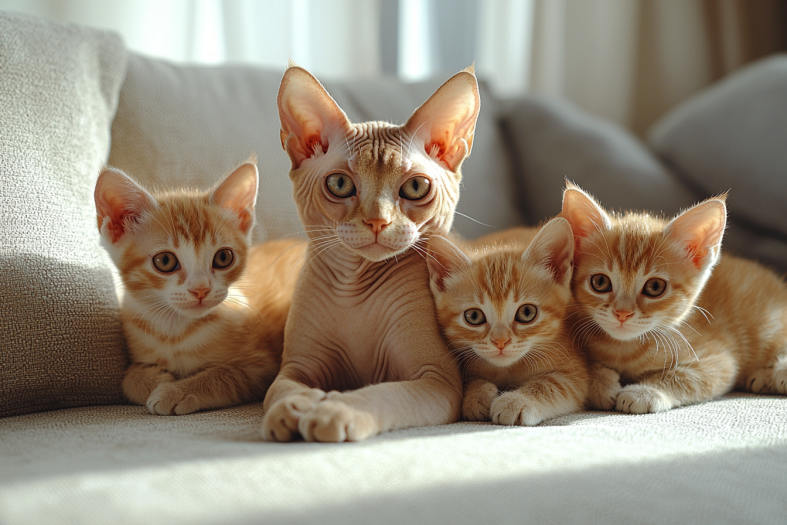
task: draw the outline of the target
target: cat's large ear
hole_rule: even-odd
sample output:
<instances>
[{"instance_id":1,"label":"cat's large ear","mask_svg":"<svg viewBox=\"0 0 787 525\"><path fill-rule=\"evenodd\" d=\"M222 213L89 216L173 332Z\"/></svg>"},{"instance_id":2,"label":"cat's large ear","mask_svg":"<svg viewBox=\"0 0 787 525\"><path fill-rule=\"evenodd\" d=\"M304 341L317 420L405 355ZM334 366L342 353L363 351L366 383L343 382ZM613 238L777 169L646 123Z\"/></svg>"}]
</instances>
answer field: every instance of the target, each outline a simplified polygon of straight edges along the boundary
<instances>
[{"instance_id":1,"label":"cat's large ear","mask_svg":"<svg viewBox=\"0 0 787 525\"><path fill-rule=\"evenodd\" d=\"M463 161L471 152L477 118L480 110L480 99L478 86L472 65L471 67L453 76L447 81L421 106L415 111L404 126L405 131L413 138L413 144L417 144L425 150L426 154L434 157L445 164L451 171L456 172Z\"/></svg>"},{"instance_id":2,"label":"cat's large ear","mask_svg":"<svg viewBox=\"0 0 787 525\"><path fill-rule=\"evenodd\" d=\"M463 268L467 268L471 266L471 261L458 247L442 236L436 235L430 237L426 247L427 253L427 264L431 278L439 290L445 291L444 282L447 277L458 270Z\"/></svg>"},{"instance_id":3,"label":"cat's large ear","mask_svg":"<svg viewBox=\"0 0 787 525\"><path fill-rule=\"evenodd\" d=\"M239 218L239 227L244 234L248 234L254 224L254 208L257 196L258 182L258 171L255 163L251 161L243 164L222 180L212 191L210 195L210 201L237 214Z\"/></svg>"},{"instance_id":4,"label":"cat's large ear","mask_svg":"<svg viewBox=\"0 0 787 525\"><path fill-rule=\"evenodd\" d=\"M573 269L574 237L572 228L566 218L558 217L549 221L539 232L522 255L522 258L535 264L547 267L551 272L556 282L560 284L569 284Z\"/></svg>"},{"instance_id":5,"label":"cat's large ear","mask_svg":"<svg viewBox=\"0 0 787 525\"><path fill-rule=\"evenodd\" d=\"M98 177L94 193L98 226L100 233L113 244L119 241L126 232L130 224L136 223L145 211L156 205L156 201L146 190L122 171L106 167Z\"/></svg>"},{"instance_id":6,"label":"cat's large ear","mask_svg":"<svg viewBox=\"0 0 787 525\"><path fill-rule=\"evenodd\" d=\"M304 160L313 156L318 150L323 153L327 152L332 144L343 142L348 134L352 132L352 126L346 115L316 78L304 69L292 64L286 71L282 79L278 95L278 107L281 124L281 138L282 146L291 158L293 170L298 168Z\"/></svg>"},{"instance_id":7,"label":"cat's large ear","mask_svg":"<svg viewBox=\"0 0 787 525\"><path fill-rule=\"evenodd\" d=\"M705 201L682 213L670 222L664 231L664 235L683 243L687 253L697 268L703 267L709 254L711 257L710 262L715 263L720 253L721 242L726 225L726 194L722 196Z\"/></svg>"},{"instance_id":8,"label":"cat's large ear","mask_svg":"<svg viewBox=\"0 0 787 525\"><path fill-rule=\"evenodd\" d=\"M588 194L583 190L574 184L567 182L563 197L562 211L560 215L568 221L575 237L577 241L581 238L586 237L595 231L611 229L611 219L604 209Z\"/></svg>"}]
</instances>

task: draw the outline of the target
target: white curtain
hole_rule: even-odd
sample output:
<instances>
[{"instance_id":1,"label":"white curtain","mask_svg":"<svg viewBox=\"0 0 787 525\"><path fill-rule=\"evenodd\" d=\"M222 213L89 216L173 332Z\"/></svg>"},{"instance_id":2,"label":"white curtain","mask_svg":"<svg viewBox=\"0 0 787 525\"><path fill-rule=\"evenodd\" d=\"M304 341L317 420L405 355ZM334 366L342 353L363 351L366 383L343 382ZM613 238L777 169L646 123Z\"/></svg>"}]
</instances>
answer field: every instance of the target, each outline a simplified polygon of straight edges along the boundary
<instances>
[{"instance_id":1,"label":"white curtain","mask_svg":"<svg viewBox=\"0 0 787 525\"><path fill-rule=\"evenodd\" d=\"M475 62L476 70L500 97L519 96L529 92L562 97L587 110L642 133L670 107L741 64L774 50L787 48L787 3L782 0L0 0L0 9L22 11L59 20L113 29L121 33L133 51L180 62L215 63L246 63L283 69L290 57L322 78L338 79L385 74L397 75L408 81L436 75L445 77Z\"/></svg>"}]
</instances>

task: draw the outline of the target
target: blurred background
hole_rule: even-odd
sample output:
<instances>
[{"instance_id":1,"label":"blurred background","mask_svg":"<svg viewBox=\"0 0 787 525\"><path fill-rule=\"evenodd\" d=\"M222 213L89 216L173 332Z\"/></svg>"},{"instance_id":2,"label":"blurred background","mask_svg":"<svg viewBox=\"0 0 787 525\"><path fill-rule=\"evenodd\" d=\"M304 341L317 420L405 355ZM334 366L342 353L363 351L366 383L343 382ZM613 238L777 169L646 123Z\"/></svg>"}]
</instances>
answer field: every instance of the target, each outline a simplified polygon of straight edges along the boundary
<instances>
[{"instance_id":1,"label":"blurred background","mask_svg":"<svg viewBox=\"0 0 787 525\"><path fill-rule=\"evenodd\" d=\"M787 3L783 0L117 0L0 0L0 9L20 11L57 20L116 30L123 35L128 47L140 53L179 62L208 64L241 63L284 69L289 57L321 78L334 80L392 74L411 81L453 73L475 62L477 71L499 97L513 97L532 92L566 98L587 111L622 125L640 135L670 107L742 65L769 53L787 49Z\"/></svg>"}]
</instances>

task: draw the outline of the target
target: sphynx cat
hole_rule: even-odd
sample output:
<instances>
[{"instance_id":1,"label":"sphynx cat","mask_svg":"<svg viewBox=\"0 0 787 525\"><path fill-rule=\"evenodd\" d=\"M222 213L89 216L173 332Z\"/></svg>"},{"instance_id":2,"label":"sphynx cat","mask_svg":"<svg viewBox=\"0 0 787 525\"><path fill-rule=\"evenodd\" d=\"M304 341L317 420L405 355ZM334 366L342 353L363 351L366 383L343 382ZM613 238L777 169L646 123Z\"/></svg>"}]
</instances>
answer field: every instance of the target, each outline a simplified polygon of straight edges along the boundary
<instances>
[{"instance_id":1,"label":"sphynx cat","mask_svg":"<svg viewBox=\"0 0 787 525\"><path fill-rule=\"evenodd\" d=\"M460 373L441 336L435 313L423 245L431 234L445 234L450 230L459 194L461 164L471 150L480 103L478 87L472 67L448 79L401 127L384 122L352 123L319 82L306 70L293 65L284 74L278 97L282 145L290 157L294 199L309 240L309 259L299 277L286 327L282 367L264 401L263 437L269 441L289 441L299 436L308 441L333 442L358 441L392 429L450 423L459 419L462 397Z\"/></svg>"}]
</instances>

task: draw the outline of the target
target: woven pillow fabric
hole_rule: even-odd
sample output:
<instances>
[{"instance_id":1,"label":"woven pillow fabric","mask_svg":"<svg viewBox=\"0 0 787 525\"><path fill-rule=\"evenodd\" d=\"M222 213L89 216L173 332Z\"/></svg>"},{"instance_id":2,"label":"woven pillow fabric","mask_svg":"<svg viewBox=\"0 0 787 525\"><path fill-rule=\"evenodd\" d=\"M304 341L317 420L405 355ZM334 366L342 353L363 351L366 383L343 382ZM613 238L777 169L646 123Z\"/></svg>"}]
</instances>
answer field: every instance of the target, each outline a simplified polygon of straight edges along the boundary
<instances>
[{"instance_id":1,"label":"woven pillow fabric","mask_svg":"<svg viewBox=\"0 0 787 525\"><path fill-rule=\"evenodd\" d=\"M0 14L0 289L4 295L0 303L0 416L67 407L123 402L120 386L126 362L125 350L110 262L100 246L92 194L98 170L108 156L111 123L125 71L125 51L121 39L113 34L4 12Z\"/></svg>"}]
</instances>

